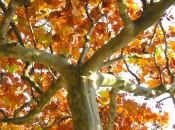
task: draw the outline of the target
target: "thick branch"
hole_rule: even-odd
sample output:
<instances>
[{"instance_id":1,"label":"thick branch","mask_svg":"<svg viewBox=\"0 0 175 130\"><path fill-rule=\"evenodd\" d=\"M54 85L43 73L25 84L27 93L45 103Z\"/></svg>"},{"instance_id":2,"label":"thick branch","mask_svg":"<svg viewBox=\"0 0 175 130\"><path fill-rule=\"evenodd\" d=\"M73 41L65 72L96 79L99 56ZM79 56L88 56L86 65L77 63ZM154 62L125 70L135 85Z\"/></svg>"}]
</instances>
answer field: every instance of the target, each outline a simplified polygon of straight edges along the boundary
<instances>
[{"instance_id":1,"label":"thick branch","mask_svg":"<svg viewBox=\"0 0 175 130\"><path fill-rule=\"evenodd\" d=\"M101 73L98 73L99 80L98 83L100 86L109 86L113 87L114 85L114 88L117 84L118 88L118 89L123 90L128 92L132 92L136 94L137 95L145 96L146 97L150 98L159 96L166 92L167 92L171 93L175 91L175 85L169 85L163 84L154 88L154 89L147 88L140 85L136 85L132 83L130 83L126 81L122 78L114 75Z\"/></svg>"},{"instance_id":2,"label":"thick branch","mask_svg":"<svg viewBox=\"0 0 175 130\"><path fill-rule=\"evenodd\" d=\"M0 56L7 58L14 58L21 59L27 61L36 62L46 66L54 69L59 72L59 73L64 75L65 71L65 67L69 64L65 58L61 56L56 56L52 54L43 51L27 48L23 47L20 45L16 43L9 43L11 44L6 44L0 45Z\"/></svg>"},{"instance_id":3,"label":"thick branch","mask_svg":"<svg viewBox=\"0 0 175 130\"><path fill-rule=\"evenodd\" d=\"M109 108L108 117L107 130L112 130L114 123L115 119L117 118L116 111L117 102L116 101L116 97L119 91L120 90L116 87L118 86L116 86L112 88L110 92L110 101Z\"/></svg>"},{"instance_id":4,"label":"thick branch","mask_svg":"<svg viewBox=\"0 0 175 130\"><path fill-rule=\"evenodd\" d=\"M146 29L150 26L154 24L157 20L161 18L161 17L167 8L168 9L175 1L175 0L171 0L167 1L164 0L162 4L159 4L159 2L154 5L155 7L158 3L159 7L157 9L150 12L144 12L142 16L135 21L130 23L122 29L120 33L97 51L94 54L85 64L90 71L94 71L99 65L101 63L108 57L117 51L125 46L130 42L141 32Z\"/></svg>"},{"instance_id":5,"label":"thick branch","mask_svg":"<svg viewBox=\"0 0 175 130\"><path fill-rule=\"evenodd\" d=\"M6 32L7 28L9 25L9 24L14 16L15 14L16 8L21 4L20 1L16 0L11 0L9 3L8 8L5 13L5 16L0 26L0 44L6 43ZM2 1L0 1L1 6L2 5Z\"/></svg>"},{"instance_id":6,"label":"thick branch","mask_svg":"<svg viewBox=\"0 0 175 130\"><path fill-rule=\"evenodd\" d=\"M147 28L153 24L162 17L163 13L172 5L175 3L175 0L171 0L165 1L167 0L161 0L161 1L155 4L144 11L141 17L134 21L135 25L134 35L135 34L139 34L139 33Z\"/></svg>"},{"instance_id":7,"label":"thick branch","mask_svg":"<svg viewBox=\"0 0 175 130\"><path fill-rule=\"evenodd\" d=\"M124 24L124 26L128 25L131 21L130 17L129 17L126 4L126 0L117 0L118 9L119 9L120 16Z\"/></svg>"}]
</instances>

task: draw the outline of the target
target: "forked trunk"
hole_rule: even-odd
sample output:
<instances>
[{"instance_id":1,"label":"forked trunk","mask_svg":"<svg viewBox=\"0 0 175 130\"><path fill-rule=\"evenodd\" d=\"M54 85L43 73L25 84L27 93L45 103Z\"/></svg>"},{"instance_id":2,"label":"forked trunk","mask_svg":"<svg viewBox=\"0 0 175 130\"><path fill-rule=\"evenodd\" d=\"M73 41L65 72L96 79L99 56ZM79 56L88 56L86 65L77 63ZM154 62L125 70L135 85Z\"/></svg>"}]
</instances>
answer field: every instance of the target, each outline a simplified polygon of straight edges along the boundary
<instances>
[{"instance_id":1,"label":"forked trunk","mask_svg":"<svg viewBox=\"0 0 175 130\"><path fill-rule=\"evenodd\" d=\"M69 70L69 74L67 83L68 85L68 103L72 114L73 126L74 130L102 130L102 127L98 111L97 105L94 85L96 85L89 79L90 78L83 75L83 69L82 71L81 67L77 67L71 66Z\"/></svg>"}]
</instances>

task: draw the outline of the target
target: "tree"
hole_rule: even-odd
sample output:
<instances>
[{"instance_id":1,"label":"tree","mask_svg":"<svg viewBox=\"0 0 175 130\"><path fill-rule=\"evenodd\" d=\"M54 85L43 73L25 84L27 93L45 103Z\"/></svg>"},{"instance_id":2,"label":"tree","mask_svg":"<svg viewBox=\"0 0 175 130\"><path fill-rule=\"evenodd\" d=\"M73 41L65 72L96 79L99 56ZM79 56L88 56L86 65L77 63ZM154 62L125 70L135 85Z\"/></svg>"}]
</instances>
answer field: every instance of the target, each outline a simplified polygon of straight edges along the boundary
<instances>
[{"instance_id":1,"label":"tree","mask_svg":"<svg viewBox=\"0 0 175 130\"><path fill-rule=\"evenodd\" d=\"M165 11L175 3L175 0L161 0L155 3L151 0L150 3L143 0L135 2L132 0L91 0L87 1L69 0L64 1L60 0L5 0L0 2L1 12L0 38L1 74L1 120L1 127L20 128L28 128L32 126L35 129L44 128L63 129L88 130L93 130L112 129L114 122L119 123L122 117L126 124L117 128L123 129L132 125L132 122L136 122L144 129L148 128L143 124L150 121L153 123L157 121L161 124L167 123L167 112L163 115L152 113L150 109L146 107L145 102L140 106L132 100L125 100L124 96L118 90L122 90L144 96L148 98L156 97L166 92L168 92L174 100L174 74L174 45L175 27L170 25L166 32L162 24L162 19L166 18L171 22L174 16ZM122 71L131 73L133 76L128 83L126 79L119 76ZM97 93L102 97L96 98L96 92L99 87L107 87L112 87L112 90L107 89ZM109 119L104 120L99 118L104 115ZM148 84L148 89L142 86L143 83ZM108 108L106 103L109 99L110 95L110 103ZM137 71L136 73L131 69L132 65ZM116 111L118 114L118 119L116 119ZM134 113L139 114L135 118ZM134 126L134 130L140 128ZM58 124L64 121L61 126ZM22 123L24 126L17 126ZM118 105L116 110L116 100ZM145 112L144 116L140 113ZM16 124L10 125L5 123ZM126 115L130 112L130 116ZM108 117L106 112L109 112Z\"/></svg>"}]
</instances>

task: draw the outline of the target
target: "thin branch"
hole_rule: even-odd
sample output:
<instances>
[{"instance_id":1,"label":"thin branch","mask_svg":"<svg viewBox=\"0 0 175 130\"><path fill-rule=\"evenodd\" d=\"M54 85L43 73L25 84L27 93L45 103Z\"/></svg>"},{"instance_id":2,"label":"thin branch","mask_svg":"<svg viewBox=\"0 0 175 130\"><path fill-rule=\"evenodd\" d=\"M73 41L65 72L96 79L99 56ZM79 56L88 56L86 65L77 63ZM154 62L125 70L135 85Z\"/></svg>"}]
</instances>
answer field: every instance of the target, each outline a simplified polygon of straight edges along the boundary
<instances>
[{"instance_id":1,"label":"thin branch","mask_svg":"<svg viewBox=\"0 0 175 130\"><path fill-rule=\"evenodd\" d=\"M37 120L42 129L45 130L49 129L55 125L55 124L59 124L63 121L67 119L71 118L71 116L66 116L59 119L55 120L54 121L51 125L44 127L46 126L42 126L44 125L39 121L38 117Z\"/></svg>"},{"instance_id":2,"label":"thin branch","mask_svg":"<svg viewBox=\"0 0 175 130\"><path fill-rule=\"evenodd\" d=\"M170 96L173 102L173 103L175 107L175 95L173 91L171 94L170 92Z\"/></svg>"},{"instance_id":3,"label":"thin branch","mask_svg":"<svg viewBox=\"0 0 175 130\"><path fill-rule=\"evenodd\" d=\"M11 21L10 24L11 25L13 30L14 30L16 36L20 44L24 47L23 39L22 38L16 26L15 27L15 23ZM7 10L4 3L1 1L0 2L0 6L2 9L4 13L5 15L7 11Z\"/></svg>"},{"instance_id":4,"label":"thin branch","mask_svg":"<svg viewBox=\"0 0 175 130\"><path fill-rule=\"evenodd\" d=\"M16 35L18 40L20 44L24 47L24 43L22 38L19 32L17 27L16 27L14 22L10 22L10 26L11 24L13 31L14 29L15 35Z\"/></svg>"},{"instance_id":5,"label":"thin branch","mask_svg":"<svg viewBox=\"0 0 175 130\"><path fill-rule=\"evenodd\" d=\"M62 78L59 78L53 82L52 83L49 88L45 93L41 95L37 101L37 105L26 115L22 117L10 118L0 118L0 122L12 123L17 124L21 124L28 123L34 120L37 116L50 101L53 96L57 93L57 91L61 89L65 84Z\"/></svg>"},{"instance_id":6,"label":"thin branch","mask_svg":"<svg viewBox=\"0 0 175 130\"><path fill-rule=\"evenodd\" d=\"M99 67L99 68L110 65L111 64L115 62L118 62L128 58L137 58L135 59L144 58L150 58L151 56L151 54L143 54L131 53L129 54L123 55L114 59L110 60L107 61L100 64Z\"/></svg>"},{"instance_id":7,"label":"thin branch","mask_svg":"<svg viewBox=\"0 0 175 130\"><path fill-rule=\"evenodd\" d=\"M109 95L110 93L110 101L109 108L108 117L107 130L112 130L113 128L114 122L117 117L116 113L116 109L117 103L116 97L119 91L120 90L116 87L118 86L114 87L113 87L110 92Z\"/></svg>"},{"instance_id":8,"label":"thin branch","mask_svg":"<svg viewBox=\"0 0 175 130\"><path fill-rule=\"evenodd\" d=\"M53 48L51 43L49 46L51 54L53 54Z\"/></svg>"},{"instance_id":9,"label":"thin branch","mask_svg":"<svg viewBox=\"0 0 175 130\"><path fill-rule=\"evenodd\" d=\"M156 35L154 34L156 34L156 30L158 26L159 22L156 22L156 24L154 28L153 34L148 45L145 47L143 51L146 53L147 53L147 51L150 47L152 44L153 40Z\"/></svg>"},{"instance_id":10,"label":"thin branch","mask_svg":"<svg viewBox=\"0 0 175 130\"><path fill-rule=\"evenodd\" d=\"M159 24L163 33L165 45L165 51L164 51L166 62L166 68L168 72L168 73L171 77L171 72L169 66L170 68L170 61L167 54L168 45L167 44L166 33L162 24L161 20L159 20Z\"/></svg>"},{"instance_id":11,"label":"thin branch","mask_svg":"<svg viewBox=\"0 0 175 130\"><path fill-rule=\"evenodd\" d=\"M96 25L100 20L101 18L105 16L106 15L101 14L101 15L96 21L90 16L89 11L88 5L86 2L85 7L85 8L87 16L91 23L91 25L86 35L84 36L85 42L83 46L83 48L82 52L78 61L78 64L80 64L84 62L85 57L89 50L90 44L90 37Z\"/></svg>"},{"instance_id":12,"label":"thin branch","mask_svg":"<svg viewBox=\"0 0 175 130\"><path fill-rule=\"evenodd\" d=\"M78 65L79 64L83 63L87 53L88 53L89 49L89 45L90 47L89 43L85 42L87 43L84 43L82 52L81 53L80 57L78 61Z\"/></svg>"},{"instance_id":13,"label":"thin branch","mask_svg":"<svg viewBox=\"0 0 175 130\"><path fill-rule=\"evenodd\" d=\"M125 59L123 60L126 67L129 73L134 76L138 83L138 86L140 84L140 80L138 76L133 72L131 71ZM124 48L123 47L121 54L122 56L123 54Z\"/></svg>"},{"instance_id":14,"label":"thin branch","mask_svg":"<svg viewBox=\"0 0 175 130\"><path fill-rule=\"evenodd\" d=\"M39 85L35 82L33 77L29 75L30 68L30 64L31 63L27 62L25 68L24 69L23 76L21 76L21 80L22 79L28 82L29 82L30 86L33 88L34 88L35 91L41 95L44 93L44 92Z\"/></svg>"},{"instance_id":15,"label":"thin branch","mask_svg":"<svg viewBox=\"0 0 175 130\"><path fill-rule=\"evenodd\" d=\"M4 118L8 118L7 114L3 111L5 110L0 109L0 112L3 114Z\"/></svg>"},{"instance_id":16,"label":"thin branch","mask_svg":"<svg viewBox=\"0 0 175 130\"><path fill-rule=\"evenodd\" d=\"M154 55L154 61L155 65L158 70L161 83L162 82L163 84L162 73L160 67L161 66L158 66L156 61L155 52Z\"/></svg>"},{"instance_id":17,"label":"thin branch","mask_svg":"<svg viewBox=\"0 0 175 130\"><path fill-rule=\"evenodd\" d=\"M29 19L28 14L28 10L26 6L25 7L25 12L27 21L29 25L30 30L32 37L32 39L34 44L34 48L37 49L36 40L34 33L34 31Z\"/></svg>"},{"instance_id":18,"label":"thin branch","mask_svg":"<svg viewBox=\"0 0 175 130\"><path fill-rule=\"evenodd\" d=\"M111 64L115 62L118 62L123 60L127 57L125 56L120 56L120 57L110 60L107 61L100 64L99 67L99 68L110 65Z\"/></svg>"},{"instance_id":19,"label":"thin branch","mask_svg":"<svg viewBox=\"0 0 175 130\"><path fill-rule=\"evenodd\" d=\"M33 99L31 100L30 101L23 104L22 106L15 110L13 117L14 119L20 111L31 104L37 100Z\"/></svg>"},{"instance_id":20,"label":"thin branch","mask_svg":"<svg viewBox=\"0 0 175 130\"><path fill-rule=\"evenodd\" d=\"M117 0L118 9L119 9L120 16L124 24L124 26L126 26L131 23L131 20L128 14L126 3L126 0Z\"/></svg>"},{"instance_id":21,"label":"thin branch","mask_svg":"<svg viewBox=\"0 0 175 130\"><path fill-rule=\"evenodd\" d=\"M48 70L51 74L54 80L58 79L57 78L53 72L52 72L50 68L48 68Z\"/></svg>"},{"instance_id":22,"label":"thin branch","mask_svg":"<svg viewBox=\"0 0 175 130\"><path fill-rule=\"evenodd\" d=\"M162 99L157 101L156 99L156 103L160 103L165 100L173 97L170 96L170 95L166 97L165 97Z\"/></svg>"},{"instance_id":23,"label":"thin branch","mask_svg":"<svg viewBox=\"0 0 175 130\"><path fill-rule=\"evenodd\" d=\"M134 76L137 81L138 86L140 84L140 80L138 76L133 72L132 72L128 66L127 62L126 61L125 59L124 62L124 63L129 73L133 76Z\"/></svg>"}]
</instances>

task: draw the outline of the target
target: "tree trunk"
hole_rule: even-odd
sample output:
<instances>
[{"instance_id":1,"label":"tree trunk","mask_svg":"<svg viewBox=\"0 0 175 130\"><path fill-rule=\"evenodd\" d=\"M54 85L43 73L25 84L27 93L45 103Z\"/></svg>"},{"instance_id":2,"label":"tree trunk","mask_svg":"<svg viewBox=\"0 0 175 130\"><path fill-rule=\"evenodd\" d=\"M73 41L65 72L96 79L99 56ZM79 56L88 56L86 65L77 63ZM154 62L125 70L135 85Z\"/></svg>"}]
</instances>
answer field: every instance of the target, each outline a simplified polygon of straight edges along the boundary
<instances>
[{"instance_id":1,"label":"tree trunk","mask_svg":"<svg viewBox=\"0 0 175 130\"><path fill-rule=\"evenodd\" d=\"M97 102L96 103L95 85L96 85L90 77L91 77L89 72L89 76L85 76L85 75L81 66L70 66L67 78L68 79L67 83L68 87L68 103L72 114L73 126L74 130L102 130L102 127L98 111Z\"/></svg>"}]
</instances>

